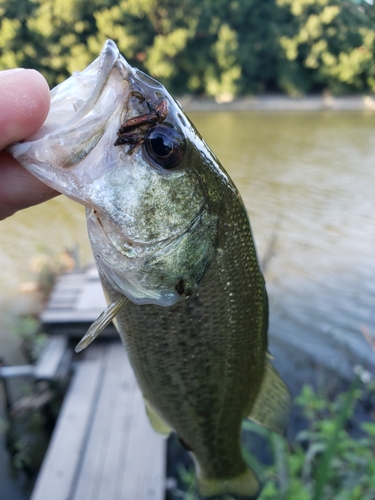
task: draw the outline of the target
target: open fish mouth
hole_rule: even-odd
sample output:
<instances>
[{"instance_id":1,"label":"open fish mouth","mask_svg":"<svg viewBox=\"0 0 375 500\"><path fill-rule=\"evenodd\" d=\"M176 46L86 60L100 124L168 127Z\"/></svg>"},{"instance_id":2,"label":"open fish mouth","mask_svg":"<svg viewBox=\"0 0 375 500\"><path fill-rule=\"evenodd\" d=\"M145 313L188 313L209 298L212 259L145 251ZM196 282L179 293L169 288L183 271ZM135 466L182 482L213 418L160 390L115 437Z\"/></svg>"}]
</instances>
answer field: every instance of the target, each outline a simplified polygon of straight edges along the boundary
<instances>
[{"instance_id":1,"label":"open fish mouth","mask_svg":"<svg viewBox=\"0 0 375 500\"><path fill-rule=\"evenodd\" d=\"M69 78L52 90L51 95L51 110L42 128L32 137L27 140L31 141L40 138L60 127L67 125L71 126L89 114L97 104L103 93L106 84L115 66L117 70L121 72L126 80L126 76L132 69L127 63L124 58L121 58L118 48L113 41L108 40L105 44L99 57L82 72L76 72ZM111 107L110 96L106 99L102 105ZM119 65L120 58L122 59Z\"/></svg>"},{"instance_id":2,"label":"open fish mouth","mask_svg":"<svg viewBox=\"0 0 375 500\"><path fill-rule=\"evenodd\" d=\"M115 143L126 145L126 141L118 142L120 126L135 117L149 113L164 102L163 106L167 107L162 95L164 88L155 80L129 65L112 40L107 40L98 58L81 72L77 72L52 90L50 111L45 122L38 132L21 143L8 147L11 154L23 164L32 173L48 185L87 207L93 208L90 189L92 183L115 165L125 149L117 150L112 147ZM150 87L154 88L157 94L146 100L142 82L146 84L148 94ZM135 148L133 143L126 147L131 151ZM94 150L100 148L100 155L95 155Z\"/></svg>"},{"instance_id":3,"label":"open fish mouth","mask_svg":"<svg viewBox=\"0 0 375 500\"><path fill-rule=\"evenodd\" d=\"M54 88L51 92L51 104L49 113L43 125L34 135L29 137L25 142L33 142L42 138L71 123L80 119L89 113L96 104L108 79L111 72L121 56L117 47L112 40L107 40L101 52L100 56L81 72L77 72ZM21 154L27 149L17 146L17 148L12 148L15 154ZM127 72L131 71L131 67L127 63L123 57L123 69Z\"/></svg>"},{"instance_id":4,"label":"open fish mouth","mask_svg":"<svg viewBox=\"0 0 375 500\"><path fill-rule=\"evenodd\" d=\"M75 73L51 91L51 107L45 123L37 133L22 143L11 146L9 150L14 157L42 181L78 202L90 206L90 201L85 192L88 178L94 179L100 177L108 163L104 162L91 166L85 165L84 161L98 145L100 141L106 140L106 131L112 126L117 126L110 119L117 110L119 98L126 103L129 90L128 75L132 69L120 55L117 46L109 39L105 44L99 57L83 71ZM69 176L65 173L69 169Z\"/></svg>"}]
</instances>

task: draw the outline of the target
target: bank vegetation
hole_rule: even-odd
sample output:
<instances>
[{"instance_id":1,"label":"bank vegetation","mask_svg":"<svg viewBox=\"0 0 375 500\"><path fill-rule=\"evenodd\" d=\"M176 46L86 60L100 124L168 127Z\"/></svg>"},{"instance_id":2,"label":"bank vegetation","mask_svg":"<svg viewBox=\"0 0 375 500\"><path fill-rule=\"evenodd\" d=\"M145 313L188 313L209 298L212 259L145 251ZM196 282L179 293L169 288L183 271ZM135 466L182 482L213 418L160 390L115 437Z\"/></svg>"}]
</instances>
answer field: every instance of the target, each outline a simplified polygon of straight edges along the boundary
<instances>
[{"instance_id":1,"label":"bank vegetation","mask_svg":"<svg viewBox=\"0 0 375 500\"><path fill-rule=\"evenodd\" d=\"M375 8L371 0L117 0L11 0L0 0L0 70L17 66L34 68L42 72L52 86L66 78L71 72L82 69L98 55L104 41L108 38L113 39L130 63L149 73L164 84L176 95L188 94L214 97L219 101L228 101L238 96L268 93L282 93L294 96L325 92L337 95L342 94L375 92Z\"/></svg>"}]
</instances>

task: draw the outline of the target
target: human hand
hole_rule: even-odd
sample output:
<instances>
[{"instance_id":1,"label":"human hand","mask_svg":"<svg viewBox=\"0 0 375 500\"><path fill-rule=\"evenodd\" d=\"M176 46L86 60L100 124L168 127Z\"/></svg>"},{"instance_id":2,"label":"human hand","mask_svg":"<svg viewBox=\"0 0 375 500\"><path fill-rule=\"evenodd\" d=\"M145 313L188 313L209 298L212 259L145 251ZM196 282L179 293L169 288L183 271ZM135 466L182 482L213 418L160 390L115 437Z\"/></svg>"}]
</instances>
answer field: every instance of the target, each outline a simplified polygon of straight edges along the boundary
<instances>
[{"instance_id":1,"label":"human hand","mask_svg":"<svg viewBox=\"0 0 375 500\"><path fill-rule=\"evenodd\" d=\"M43 76L35 70L17 69L0 71L0 220L5 219L17 211L47 200L59 194L55 191L38 180L28 172L8 153L2 150L12 143L27 138L36 132L42 125L48 113L50 102L50 98L48 85Z\"/></svg>"}]
</instances>

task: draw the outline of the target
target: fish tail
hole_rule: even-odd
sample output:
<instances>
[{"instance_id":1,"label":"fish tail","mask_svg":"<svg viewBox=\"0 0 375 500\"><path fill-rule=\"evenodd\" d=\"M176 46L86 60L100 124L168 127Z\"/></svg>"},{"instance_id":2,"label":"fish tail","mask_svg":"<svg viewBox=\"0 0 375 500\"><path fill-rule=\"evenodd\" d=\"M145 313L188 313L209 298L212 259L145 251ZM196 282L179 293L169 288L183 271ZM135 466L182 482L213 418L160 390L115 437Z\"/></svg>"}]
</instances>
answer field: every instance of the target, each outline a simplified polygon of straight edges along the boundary
<instances>
[{"instance_id":1,"label":"fish tail","mask_svg":"<svg viewBox=\"0 0 375 500\"><path fill-rule=\"evenodd\" d=\"M234 495L242 500L256 500L261 492L262 486L256 475L249 467L247 470L238 476L232 478L216 479L205 478L201 476L198 476L198 489L202 497L207 498L220 496L226 494Z\"/></svg>"}]
</instances>

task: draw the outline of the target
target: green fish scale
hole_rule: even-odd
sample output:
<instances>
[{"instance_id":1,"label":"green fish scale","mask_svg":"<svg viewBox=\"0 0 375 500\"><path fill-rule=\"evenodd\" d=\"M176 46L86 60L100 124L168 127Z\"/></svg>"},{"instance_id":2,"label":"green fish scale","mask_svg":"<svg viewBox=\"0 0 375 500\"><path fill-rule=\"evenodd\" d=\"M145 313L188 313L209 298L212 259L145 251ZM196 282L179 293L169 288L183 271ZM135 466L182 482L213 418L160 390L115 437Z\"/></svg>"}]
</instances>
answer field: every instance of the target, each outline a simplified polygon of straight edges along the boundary
<instances>
[{"instance_id":1,"label":"green fish scale","mask_svg":"<svg viewBox=\"0 0 375 500\"><path fill-rule=\"evenodd\" d=\"M118 327L142 391L147 398L182 439L193 451L204 477L211 478L230 478L242 473L246 467L240 452L240 429L242 420L250 409L257 395L262 377L267 343L267 302L263 277L260 271L246 211L239 196L232 191L225 199L225 211L220 221L217 256L199 286L198 293L168 308L151 305L137 306L129 301L117 316ZM105 286L112 300L118 298L117 293Z\"/></svg>"}]
</instances>

